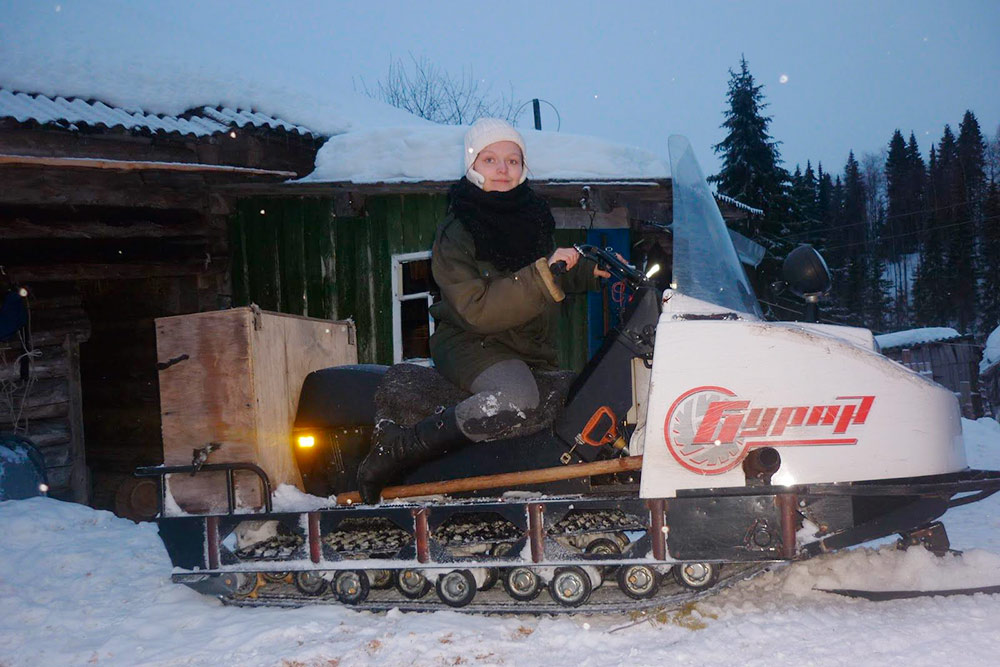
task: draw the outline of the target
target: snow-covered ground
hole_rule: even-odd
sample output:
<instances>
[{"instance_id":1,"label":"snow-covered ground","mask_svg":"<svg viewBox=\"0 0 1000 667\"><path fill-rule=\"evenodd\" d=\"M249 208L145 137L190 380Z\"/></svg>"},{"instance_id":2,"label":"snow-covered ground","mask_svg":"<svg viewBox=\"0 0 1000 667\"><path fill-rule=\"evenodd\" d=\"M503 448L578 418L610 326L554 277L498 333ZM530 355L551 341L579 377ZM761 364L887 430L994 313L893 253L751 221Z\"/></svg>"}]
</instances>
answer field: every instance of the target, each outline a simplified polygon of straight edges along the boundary
<instances>
[{"instance_id":1,"label":"snow-covered ground","mask_svg":"<svg viewBox=\"0 0 1000 667\"><path fill-rule=\"evenodd\" d=\"M584 665L739 664L748 665L995 664L1000 650L1000 595L922 599L875 603L816 592L815 587L942 589L1000 583L1000 499L994 498L949 512L945 518L954 548L966 549L964 556L938 559L921 550L898 552L890 545L856 549L781 568L684 608L651 615L638 623L627 615L595 615L475 617L454 612L374 614L331 605L291 610L230 608L169 581L170 564L152 523L136 525L105 512L47 499L0 502L0 666L29 665L479 665ZM1000 469L1000 426L994 420L963 421L971 466Z\"/></svg>"}]
</instances>

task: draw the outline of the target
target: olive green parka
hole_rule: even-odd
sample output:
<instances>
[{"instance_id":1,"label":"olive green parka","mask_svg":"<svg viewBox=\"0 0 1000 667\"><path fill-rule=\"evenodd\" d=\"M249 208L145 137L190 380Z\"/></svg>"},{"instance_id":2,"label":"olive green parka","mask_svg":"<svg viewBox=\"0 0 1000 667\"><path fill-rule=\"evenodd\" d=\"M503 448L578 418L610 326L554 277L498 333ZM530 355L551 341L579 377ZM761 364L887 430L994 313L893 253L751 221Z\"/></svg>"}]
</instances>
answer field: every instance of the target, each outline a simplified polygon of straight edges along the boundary
<instances>
[{"instance_id":1,"label":"olive green parka","mask_svg":"<svg viewBox=\"0 0 1000 667\"><path fill-rule=\"evenodd\" d=\"M430 340L431 354L436 367L446 378L467 391L478 375L497 362L519 358L537 370L553 370L557 368L555 336L561 301L566 294L599 288L599 279L592 275L596 264L583 258L566 274L553 276L544 257L514 272L502 272L490 263L475 259L475 244L471 234L460 220L450 213L437 229L432 252L432 272L443 298L431 307L431 314L439 321Z\"/></svg>"}]
</instances>

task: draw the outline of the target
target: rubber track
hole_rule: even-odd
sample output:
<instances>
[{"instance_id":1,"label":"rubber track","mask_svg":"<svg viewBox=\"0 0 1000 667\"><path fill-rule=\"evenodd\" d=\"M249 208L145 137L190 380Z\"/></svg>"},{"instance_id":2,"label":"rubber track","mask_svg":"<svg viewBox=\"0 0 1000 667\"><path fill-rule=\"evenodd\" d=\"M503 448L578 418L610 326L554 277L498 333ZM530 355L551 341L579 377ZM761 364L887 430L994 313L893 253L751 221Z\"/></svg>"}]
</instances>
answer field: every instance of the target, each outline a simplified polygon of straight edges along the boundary
<instances>
[{"instance_id":1,"label":"rubber track","mask_svg":"<svg viewBox=\"0 0 1000 667\"><path fill-rule=\"evenodd\" d=\"M612 578L593 591L587 604L576 607L566 607L550 599L546 589L532 602L520 602L510 599L499 582L491 591L480 591L468 606L453 609L440 601L433 590L420 600L409 600L400 596L395 590L372 590L367 601L350 607L358 610L381 611L396 609L403 611L433 611L450 610L466 613L493 614L514 614L619 613L654 608L672 608L713 595L733 585L758 575L772 567L774 563L733 563L723 566L721 579L711 588L700 591L693 591L676 584L670 575L666 576L657 595L647 600L633 600L622 593ZM331 596L312 597L301 594L290 584L268 584L272 587L281 587L281 592L260 594L255 597L241 597L219 596L224 605L251 607L298 607L320 604L342 604Z\"/></svg>"}]
</instances>

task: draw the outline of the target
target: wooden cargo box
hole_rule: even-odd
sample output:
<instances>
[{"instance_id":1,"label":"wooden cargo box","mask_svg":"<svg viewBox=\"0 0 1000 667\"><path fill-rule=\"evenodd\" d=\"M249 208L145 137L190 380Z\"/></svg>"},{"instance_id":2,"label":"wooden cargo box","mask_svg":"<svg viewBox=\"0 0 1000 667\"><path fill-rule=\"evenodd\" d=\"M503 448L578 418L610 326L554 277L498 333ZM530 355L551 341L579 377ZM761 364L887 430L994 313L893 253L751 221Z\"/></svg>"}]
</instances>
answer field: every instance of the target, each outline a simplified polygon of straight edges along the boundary
<instances>
[{"instance_id":1,"label":"wooden cargo box","mask_svg":"<svg viewBox=\"0 0 1000 667\"><path fill-rule=\"evenodd\" d=\"M156 319L156 330L164 465L191 465L194 450L216 441L222 445L208 456L206 463L251 462L266 470L275 489L281 483L303 487L292 453L291 432L302 383L308 372L332 366L357 363L357 348L353 321L337 322L261 311L254 307L239 308ZM168 489L176 504L185 512L225 512L226 508L225 472L202 472L194 476L186 474L169 476ZM236 475L238 507L260 507L262 503L257 476L242 471Z\"/></svg>"}]
</instances>

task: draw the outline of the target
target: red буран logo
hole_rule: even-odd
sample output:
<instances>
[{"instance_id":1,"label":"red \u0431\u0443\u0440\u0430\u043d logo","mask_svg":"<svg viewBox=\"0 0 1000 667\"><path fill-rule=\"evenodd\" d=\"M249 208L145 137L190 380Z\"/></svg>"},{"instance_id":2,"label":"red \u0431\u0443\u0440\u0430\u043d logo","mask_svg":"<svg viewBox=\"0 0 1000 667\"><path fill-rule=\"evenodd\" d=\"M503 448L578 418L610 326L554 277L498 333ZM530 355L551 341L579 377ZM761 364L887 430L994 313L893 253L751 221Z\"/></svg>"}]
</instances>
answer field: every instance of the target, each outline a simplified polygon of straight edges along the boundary
<instances>
[{"instance_id":1,"label":"red \u0431\u0443\u0440\u0430\u043d logo","mask_svg":"<svg viewBox=\"0 0 1000 667\"><path fill-rule=\"evenodd\" d=\"M666 444L673 457L687 469L700 474L721 474L737 466L752 447L767 447L825 445L855 445L858 438L846 437L847 431L855 426L864 424L875 400L875 396L839 396L834 400L846 402L837 404L777 407L751 407L751 401L738 398L735 393L723 387L703 386L686 391L670 407L664 425Z\"/></svg>"}]
</instances>

